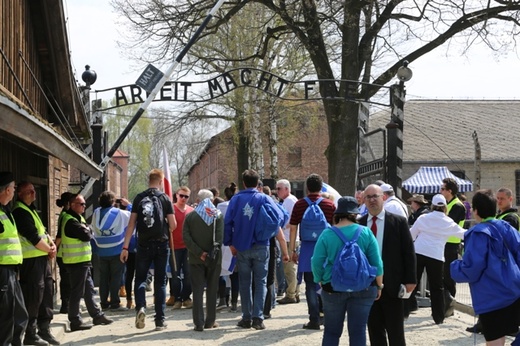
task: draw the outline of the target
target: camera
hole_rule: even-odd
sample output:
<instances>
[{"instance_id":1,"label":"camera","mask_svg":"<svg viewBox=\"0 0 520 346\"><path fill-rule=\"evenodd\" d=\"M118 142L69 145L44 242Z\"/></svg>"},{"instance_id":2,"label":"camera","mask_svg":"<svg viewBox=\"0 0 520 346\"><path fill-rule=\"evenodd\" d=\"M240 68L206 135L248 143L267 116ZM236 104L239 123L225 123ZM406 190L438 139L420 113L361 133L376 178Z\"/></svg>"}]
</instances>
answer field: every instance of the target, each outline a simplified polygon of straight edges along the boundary
<instances>
[{"instance_id":1,"label":"camera","mask_svg":"<svg viewBox=\"0 0 520 346\"><path fill-rule=\"evenodd\" d=\"M115 202L116 203L121 204L122 200L119 198L120 199L116 199Z\"/></svg>"},{"instance_id":2,"label":"camera","mask_svg":"<svg viewBox=\"0 0 520 346\"><path fill-rule=\"evenodd\" d=\"M208 258L213 261L215 261L217 258L220 251L220 244L216 243L213 247L208 253L207 258Z\"/></svg>"}]
</instances>

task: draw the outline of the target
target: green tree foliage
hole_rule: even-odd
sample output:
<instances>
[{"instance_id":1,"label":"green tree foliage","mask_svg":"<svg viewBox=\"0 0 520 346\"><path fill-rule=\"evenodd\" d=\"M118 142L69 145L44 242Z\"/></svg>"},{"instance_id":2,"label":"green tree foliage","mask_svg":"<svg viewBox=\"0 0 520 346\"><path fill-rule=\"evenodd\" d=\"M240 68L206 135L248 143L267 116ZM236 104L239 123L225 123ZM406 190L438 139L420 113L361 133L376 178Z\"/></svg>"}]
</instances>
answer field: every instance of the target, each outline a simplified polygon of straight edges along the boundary
<instances>
[{"instance_id":1,"label":"green tree foliage","mask_svg":"<svg viewBox=\"0 0 520 346\"><path fill-rule=\"evenodd\" d=\"M391 82L404 60L412 62L454 38L468 47L475 42L482 42L493 48L506 50L515 43L520 21L520 2L513 0L429 0L417 1L393 0L301 0L233 0L225 3L201 37L200 42L213 42L217 49L209 62L195 55L189 55L186 66L193 66L197 72L210 70L219 59L226 68L233 62L251 63L256 59L269 60L273 42L288 42L286 52L296 49L305 51L308 60L312 62L316 77L320 80L319 91L322 97L329 131L329 144L327 152L329 180L341 193L354 194L356 180L358 104L343 97L351 86L346 80L359 82L353 96L359 99L370 99L385 85ZM113 0L113 4L127 20L132 36L133 53L148 61L160 61L171 58L186 44L214 4L215 0L155 0ZM254 14L258 19L250 19L250 29L255 35L246 46L255 50L247 56L217 54L230 51L225 42L216 39L215 34L223 30L231 23ZM246 30L237 34L246 36ZM266 11L258 10L258 6Z\"/></svg>"}]
</instances>

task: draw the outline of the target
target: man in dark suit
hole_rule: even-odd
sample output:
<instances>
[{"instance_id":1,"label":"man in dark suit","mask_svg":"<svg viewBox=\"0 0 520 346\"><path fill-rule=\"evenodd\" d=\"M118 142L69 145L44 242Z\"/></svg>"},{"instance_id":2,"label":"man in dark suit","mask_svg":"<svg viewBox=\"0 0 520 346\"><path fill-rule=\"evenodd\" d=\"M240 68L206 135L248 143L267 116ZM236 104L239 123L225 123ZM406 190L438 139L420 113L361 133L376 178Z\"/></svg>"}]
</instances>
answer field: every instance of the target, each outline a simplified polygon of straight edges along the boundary
<instances>
[{"instance_id":1,"label":"man in dark suit","mask_svg":"<svg viewBox=\"0 0 520 346\"><path fill-rule=\"evenodd\" d=\"M378 185L369 185L364 192L364 199L369 213L359 220L360 224L368 226L374 233L381 249L384 268L383 283L383 290L380 299L374 302L369 315L368 328L371 345L376 346L401 346L406 345L404 330L403 301L398 297L401 284L405 285L407 292L412 292L416 285L416 258L413 243L407 221L404 217L383 211L383 192Z\"/></svg>"}]
</instances>

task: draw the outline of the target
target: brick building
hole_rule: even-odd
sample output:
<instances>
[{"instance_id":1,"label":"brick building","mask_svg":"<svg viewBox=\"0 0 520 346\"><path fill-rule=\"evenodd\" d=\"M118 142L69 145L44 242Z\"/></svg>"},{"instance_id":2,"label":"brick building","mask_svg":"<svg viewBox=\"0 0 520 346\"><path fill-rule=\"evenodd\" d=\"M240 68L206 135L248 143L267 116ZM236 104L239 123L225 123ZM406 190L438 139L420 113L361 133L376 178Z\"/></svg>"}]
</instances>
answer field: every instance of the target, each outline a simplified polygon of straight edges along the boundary
<instances>
[{"instance_id":1,"label":"brick building","mask_svg":"<svg viewBox=\"0 0 520 346\"><path fill-rule=\"evenodd\" d=\"M312 173L320 174L326 182L328 178L328 171L325 153L328 143L327 125L324 114L314 115L310 112L306 112L290 119L288 117L281 120L278 124L277 132L278 136L277 148L278 154L278 176L274 176L270 165L271 159L269 146L264 143L269 143L267 132L262 138L264 170L263 181L273 189L275 180L285 178L291 182L293 194L299 197L303 196L304 182L307 176ZM212 137L207 144L196 163L191 167L187 174L190 188L195 193L202 188L217 186L223 196L223 190L229 183L238 181L237 158L233 128L229 128L224 131Z\"/></svg>"},{"instance_id":2,"label":"brick building","mask_svg":"<svg viewBox=\"0 0 520 346\"><path fill-rule=\"evenodd\" d=\"M520 113L520 101L493 100L410 100L405 103L403 141L404 139L402 180L409 178L422 166L447 166L455 175L475 182L475 144L472 137L473 131L477 133L481 148L481 161L480 166L481 188L490 188L496 191L499 187L508 187L516 193L516 205L520 205L520 153L517 142L520 131L520 123L516 118ZM318 173L327 181L327 161L324 153L328 143L328 136L325 116L298 119L295 123L284 123L277 129L280 139L278 144L279 158L279 178L288 178L293 184L293 189L300 198L303 194L303 182L309 173ZM234 146L233 131L231 127L211 138L196 164L188 172L190 188L197 192L202 187L217 186L221 189L237 178L236 150ZM385 110L369 115L369 131L384 127L390 121L390 112ZM264 146L264 162L269 162L269 148ZM264 178L271 178L268 164ZM473 193L466 193L470 199Z\"/></svg>"}]
</instances>

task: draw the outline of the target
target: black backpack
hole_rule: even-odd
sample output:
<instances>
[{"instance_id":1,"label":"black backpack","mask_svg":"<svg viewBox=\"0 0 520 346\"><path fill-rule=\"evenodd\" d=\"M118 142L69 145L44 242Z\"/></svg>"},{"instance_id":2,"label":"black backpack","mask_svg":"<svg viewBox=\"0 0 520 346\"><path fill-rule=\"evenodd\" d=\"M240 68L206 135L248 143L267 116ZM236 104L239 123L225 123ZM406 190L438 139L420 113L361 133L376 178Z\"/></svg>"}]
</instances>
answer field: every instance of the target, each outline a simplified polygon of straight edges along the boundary
<instances>
[{"instance_id":1,"label":"black backpack","mask_svg":"<svg viewBox=\"0 0 520 346\"><path fill-rule=\"evenodd\" d=\"M149 239L161 237L164 233L165 219L163 212L163 205L160 197L163 193L156 190L149 190L147 195L141 199L137 208L137 231L139 232L139 236Z\"/></svg>"}]
</instances>

